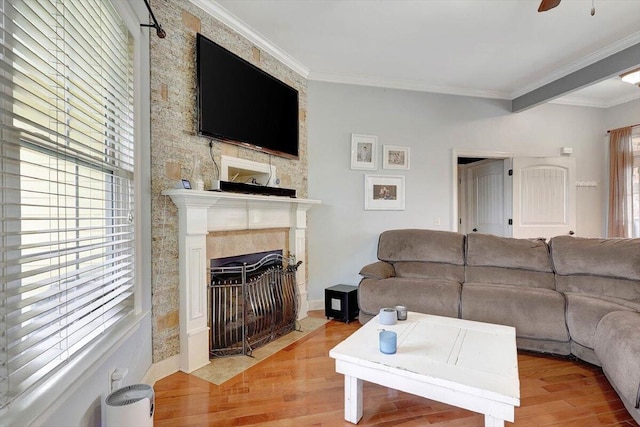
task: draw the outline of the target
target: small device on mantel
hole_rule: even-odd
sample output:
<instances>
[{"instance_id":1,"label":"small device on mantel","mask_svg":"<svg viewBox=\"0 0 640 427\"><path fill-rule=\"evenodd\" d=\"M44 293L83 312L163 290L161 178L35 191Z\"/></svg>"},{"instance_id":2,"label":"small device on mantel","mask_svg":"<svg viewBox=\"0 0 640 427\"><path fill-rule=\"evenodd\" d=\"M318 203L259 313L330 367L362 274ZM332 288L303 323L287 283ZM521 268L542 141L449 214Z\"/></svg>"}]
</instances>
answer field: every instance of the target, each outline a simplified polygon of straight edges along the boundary
<instances>
[{"instance_id":1,"label":"small device on mantel","mask_svg":"<svg viewBox=\"0 0 640 427\"><path fill-rule=\"evenodd\" d=\"M248 194L265 195L296 198L296 190L278 187L272 187L254 184L243 183L228 181L218 181L218 188L211 188L212 191L218 191L238 193Z\"/></svg>"},{"instance_id":2,"label":"small device on mantel","mask_svg":"<svg viewBox=\"0 0 640 427\"><path fill-rule=\"evenodd\" d=\"M174 187L178 189L192 189L190 182L188 179L182 179L178 181L177 181Z\"/></svg>"}]
</instances>

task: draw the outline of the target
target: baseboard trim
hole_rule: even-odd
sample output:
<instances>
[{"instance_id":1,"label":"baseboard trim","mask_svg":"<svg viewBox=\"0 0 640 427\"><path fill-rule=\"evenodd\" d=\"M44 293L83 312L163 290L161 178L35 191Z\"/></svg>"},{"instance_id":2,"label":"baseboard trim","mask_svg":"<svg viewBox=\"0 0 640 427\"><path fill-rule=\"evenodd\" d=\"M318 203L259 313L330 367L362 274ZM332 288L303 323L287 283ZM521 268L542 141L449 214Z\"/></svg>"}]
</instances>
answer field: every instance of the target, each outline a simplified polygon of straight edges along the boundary
<instances>
[{"instance_id":1,"label":"baseboard trim","mask_svg":"<svg viewBox=\"0 0 640 427\"><path fill-rule=\"evenodd\" d=\"M308 304L309 310L324 310L324 300L320 299L321 300L308 300Z\"/></svg>"},{"instance_id":2,"label":"baseboard trim","mask_svg":"<svg viewBox=\"0 0 640 427\"><path fill-rule=\"evenodd\" d=\"M152 364L143 378L143 383L148 384L153 386L155 383L157 381L179 371L180 359L179 354L170 357L159 362Z\"/></svg>"}]
</instances>

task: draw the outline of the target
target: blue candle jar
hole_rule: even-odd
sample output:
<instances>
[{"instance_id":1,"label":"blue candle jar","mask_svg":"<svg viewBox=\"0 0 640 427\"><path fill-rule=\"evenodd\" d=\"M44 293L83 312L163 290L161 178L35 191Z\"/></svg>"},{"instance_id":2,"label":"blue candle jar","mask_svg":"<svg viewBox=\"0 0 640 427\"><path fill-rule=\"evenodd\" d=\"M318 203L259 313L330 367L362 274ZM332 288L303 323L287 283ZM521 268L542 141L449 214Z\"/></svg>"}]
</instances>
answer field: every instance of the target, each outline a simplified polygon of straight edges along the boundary
<instances>
[{"instance_id":1,"label":"blue candle jar","mask_svg":"<svg viewBox=\"0 0 640 427\"><path fill-rule=\"evenodd\" d=\"M397 346L397 336L396 332L383 330L379 334L379 348L382 353L389 354L395 354Z\"/></svg>"}]
</instances>

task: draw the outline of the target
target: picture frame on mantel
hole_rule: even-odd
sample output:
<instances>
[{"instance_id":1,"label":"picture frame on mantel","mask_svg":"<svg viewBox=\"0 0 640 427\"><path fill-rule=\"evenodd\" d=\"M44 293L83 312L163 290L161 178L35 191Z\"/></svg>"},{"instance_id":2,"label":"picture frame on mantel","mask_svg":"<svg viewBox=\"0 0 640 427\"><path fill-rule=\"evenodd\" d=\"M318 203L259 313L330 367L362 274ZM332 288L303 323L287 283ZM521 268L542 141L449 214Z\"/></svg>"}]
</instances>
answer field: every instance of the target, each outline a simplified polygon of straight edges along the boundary
<instances>
[{"instance_id":1,"label":"picture frame on mantel","mask_svg":"<svg viewBox=\"0 0 640 427\"><path fill-rule=\"evenodd\" d=\"M365 175L364 210L405 210L405 176L383 175Z\"/></svg>"},{"instance_id":2,"label":"picture frame on mantel","mask_svg":"<svg viewBox=\"0 0 640 427\"><path fill-rule=\"evenodd\" d=\"M383 147L383 169L408 170L410 169L410 148L408 147L385 145Z\"/></svg>"},{"instance_id":3,"label":"picture frame on mantel","mask_svg":"<svg viewBox=\"0 0 640 427\"><path fill-rule=\"evenodd\" d=\"M377 136L373 135L353 134L351 136L351 170L377 170Z\"/></svg>"}]
</instances>

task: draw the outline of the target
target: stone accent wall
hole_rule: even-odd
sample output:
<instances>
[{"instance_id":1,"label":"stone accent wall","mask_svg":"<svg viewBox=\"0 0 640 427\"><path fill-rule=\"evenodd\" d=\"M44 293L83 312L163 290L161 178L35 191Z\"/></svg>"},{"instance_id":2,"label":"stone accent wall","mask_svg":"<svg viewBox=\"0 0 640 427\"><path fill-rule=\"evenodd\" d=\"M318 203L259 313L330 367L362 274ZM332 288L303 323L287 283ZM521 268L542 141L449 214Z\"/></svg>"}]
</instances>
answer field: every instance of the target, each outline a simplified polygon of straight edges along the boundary
<instances>
[{"instance_id":1,"label":"stone accent wall","mask_svg":"<svg viewBox=\"0 0 640 427\"><path fill-rule=\"evenodd\" d=\"M275 156L270 161L276 166L281 187L296 188L299 197L307 197L307 128L306 117L308 81L188 1L184 0L152 0L151 5L155 15L167 34L165 39L159 39L151 28L151 156L153 241L152 246L153 271L152 292L153 362L158 362L179 353L178 232L177 208L169 198L161 195L161 191L173 187L177 180L190 177L194 154L201 158L201 166L206 182L214 178L214 167L210 157L209 138L197 136L196 72L196 33L200 33L293 87L299 91L300 121L299 160L291 160ZM211 152L219 165L222 154L269 164L269 156L263 153L216 141Z\"/></svg>"}]
</instances>

